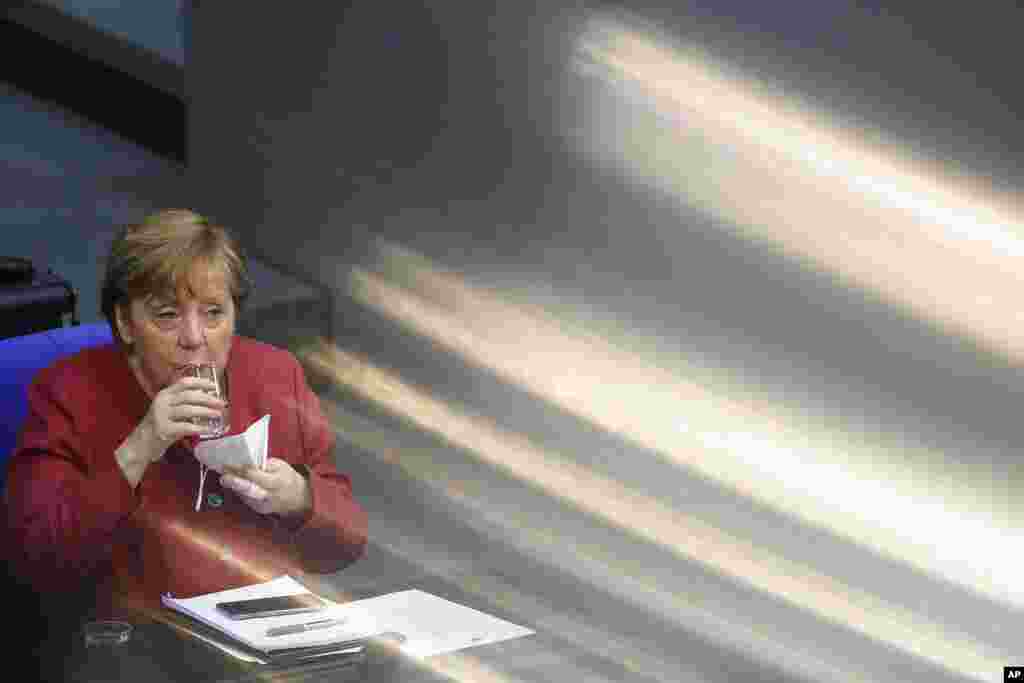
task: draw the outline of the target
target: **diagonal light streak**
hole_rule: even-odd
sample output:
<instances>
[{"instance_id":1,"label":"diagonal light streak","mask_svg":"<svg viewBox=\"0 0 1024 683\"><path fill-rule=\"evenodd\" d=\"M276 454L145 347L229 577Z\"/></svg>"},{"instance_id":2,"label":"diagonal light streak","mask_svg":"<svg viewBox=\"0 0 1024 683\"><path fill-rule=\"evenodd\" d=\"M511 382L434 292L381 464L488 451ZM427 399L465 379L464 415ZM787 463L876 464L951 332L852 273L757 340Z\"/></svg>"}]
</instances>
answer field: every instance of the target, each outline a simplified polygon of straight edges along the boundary
<instances>
[{"instance_id":1,"label":"diagonal light streak","mask_svg":"<svg viewBox=\"0 0 1024 683\"><path fill-rule=\"evenodd\" d=\"M1019 296L1024 280L1018 257L1024 254L1024 226L1018 199L995 198L992 193L942 180L923 163L911 164L882 153L829 125L807 108L765 93L766 87L727 74L706 58L612 20L597 18L579 40L575 72L597 84L590 120L581 126L576 137L582 154L617 168L630 180L654 183L686 203L699 206L754 239L767 241L816 269L827 270L848 285L882 295L885 300L952 333L972 338L991 351L1015 360L1024 359L1024 310ZM602 116L605 108L630 112L615 118Z\"/></svg>"},{"instance_id":2,"label":"diagonal light streak","mask_svg":"<svg viewBox=\"0 0 1024 683\"><path fill-rule=\"evenodd\" d=\"M538 310L502 303L496 296L431 267L410 252L388 246L393 271L408 281L408 288L396 286L375 273L359 270L353 273L353 294L357 299L539 397L659 455L670 462L696 472L747 496L932 574L936 574L998 600L1024 605L1024 589L1015 570L1004 561L1005 549L1020 542L1020 532L1011 520L1020 518L1019 507L976 484L977 491L961 482L939 483L905 463L903 455L865 441L864 435L846 434L806 424L762 402L733 399L728 391L683 379L693 368L673 368L670 359L647 360L619 350L586 330L570 335L564 321L555 321Z\"/></svg>"},{"instance_id":3,"label":"diagonal light streak","mask_svg":"<svg viewBox=\"0 0 1024 683\"><path fill-rule=\"evenodd\" d=\"M216 557L220 561L231 567L237 572L242 573L254 583L266 582L278 575L277 571L269 567L262 566L228 551L222 542L195 526L187 526L180 520L161 520L162 530L176 537L176 542L188 545L210 556Z\"/></svg>"},{"instance_id":4,"label":"diagonal light streak","mask_svg":"<svg viewBox=\"0 0 1024 683\"><path fill-rule=\"evenodd\" d=\"M468 451L497 468L612 525L666 549L681 558L701 564L836 623L881 640L952 671L971 676L994 670L1006 657L966 637L950 633L872 595L845 585L833 578L754 545L674 509L551 452L542 451L520 435L505 432L485 419L464 414L354 355L330 346L309 355L308 360L321 372L365 398Z\"/></svg>"},{"instance_id":5,"label":"diagonal light streak","mask_svg":"<svg viewBox=\"0 0 1024 683\"><path fill-rule=\"evenodd\" d=\"M798 635L782 636L782 630L770 622L760 625L722 614L722 596L691 587L687 590L663 584L631 556L629 562L607 542L590 543L561 523L553 526L550 516L530 512L530 505L519 500L502 504L480 490L491 490L488 482L460 480L450 467L440 469L435 463L441 455L398 443L329 402L326 406L339 437L402 471L408 477L460 506L458 517L488 537L558 569L564 575L691 630L805 678L853 683L882 683L890 678L868 677L846 662L832 662L828 652L814 651L815 644ZM589 621L575 620L559 610L542 618L543 627L588 651L620 662L631 672L668 683L679 680L679 666L645 651L648 641L625 638ZM441 550L418 534L412 536L391 530L383 536L378 526L373 542L387 546L390 552L451 581L460 573L458 562L448 546ZM551 611L551 606L511 586L474 573L459 582L461 589L498 603L507 612L520 614L528 620L538 620L537 614ZM572 545L566 545L565 538L572 537Z\"/></svg>"},{"instance_id":6,"label":"diagonal light streak","mask_svg":"<svg viewBox=\"0 0 1024 683\"><path fill-rule=\"evenodd\" d=\"M481 489L495 484L480 477L480 469L474 466L470 478L460 478L452 466L445 446L426 446L396 437L395 433L328 400L322 403L339 439L355 446L396 470L406 479L429 489L439 500L447 500L458 506L457 518L500 545L507 546L557 568L564 575L661 615L671 623L693 608L696 597L656 586L635 563L627 566L604 545L591 545L574 535L571 550L565 543L566 528L545 516L540 526L528 522L521 498L510 505L497 505L493 497L481 496ZM478 559L458 556L450 545L440 545L417 530L407 534L397 525L377 522L372 543L434 575L457 583L461 589L500 606L504 610L572 642L577 647L624 665L630 672L667 683L679 681L679 662L669 662L647 650L650 643L645 639L626 639L590 619L581 620L517 588L501 581L485 570L481 573ZM770 661L801 659L800 647L778 646L772 650L763 633L722 621L707 609L692 626L697 633L713 622L712 632L743 633L723 636L733 646L759 652L771 649ZM816 661L802 664L800 673L812 672L836 681L840 669ZM866 680L850 678L851 683L870 683ZM641 604L641 594L649 598Z\"/></svg>"}]
</instances>

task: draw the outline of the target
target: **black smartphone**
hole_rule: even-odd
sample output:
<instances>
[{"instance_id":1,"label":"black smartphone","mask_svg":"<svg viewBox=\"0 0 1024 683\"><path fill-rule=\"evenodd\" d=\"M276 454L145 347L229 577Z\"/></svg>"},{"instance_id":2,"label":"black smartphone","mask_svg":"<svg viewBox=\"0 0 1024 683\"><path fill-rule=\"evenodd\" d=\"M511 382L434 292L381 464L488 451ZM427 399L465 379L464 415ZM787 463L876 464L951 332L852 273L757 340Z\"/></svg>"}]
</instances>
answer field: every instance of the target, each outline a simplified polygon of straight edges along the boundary
<instances>
[{"instance_id":1,"label":"black smartphone","mask_svg":"<svg viewBox=\"0 0 1024 683\"><path fill-rule=\"evenodd\" d=\"M217 603L216 607L231 618L236 620L319 611L328 605L325 601L312 593L301 593L290 595L258 598Z\"/></svg>"}]
</instances>

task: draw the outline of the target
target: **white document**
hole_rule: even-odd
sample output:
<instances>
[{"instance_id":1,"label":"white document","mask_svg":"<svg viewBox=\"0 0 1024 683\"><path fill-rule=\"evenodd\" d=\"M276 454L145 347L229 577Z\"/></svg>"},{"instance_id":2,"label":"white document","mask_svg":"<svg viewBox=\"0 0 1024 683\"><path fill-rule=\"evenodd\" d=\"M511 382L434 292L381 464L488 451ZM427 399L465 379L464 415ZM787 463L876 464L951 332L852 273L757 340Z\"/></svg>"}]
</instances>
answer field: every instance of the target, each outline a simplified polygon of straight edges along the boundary
<instances>
[{"instance_id":1,"label":"white document","mask_svg":"<svg viewBox=\"0 0 1024 683\"><path fill-rule=\"evenodd\" d=\"M225 466L244 467L250 465L263 469L267 459L270 415L268 414L256 421L244 433L226 437L200 441L195 450L195 456L201 463L222 475Z\"/></svg>"},{"instance_id":2,"label":"white document","mask_svg":"<svg viewBox=\"0 0 1024 683\"><path fill-rule=\"evenodd\" d=\"M317 612L240 620L233 620L216 608L216 604L224 601L295 594L309 590L287 574L266 582L186 599L176 599L169 595L162 596L163 604L218 630L258 651L269 653L279 649L323 645L367 637L386 632L396 632L405 638L398 648L406 655L421 658L535 634L533 630L417 589L405 590L341 604L328 601L328 607ZM281 636L268 636L267 631L272 628L334 618L345 620L337 626ZM245 656L233 651L234 656Z\"/></svg>"},{"instance_id":3,"label":"white document","mask_svg":"<svg viewBox=\"0 0 1024 683\"><path fill-rule=\"evenodd\" d=\"M268 653L282 649L322 645L371 636L380 631L374 630L372 620L354 603L339 604L328 601L328 607L315 612L237 620L232 619L216 608L216 603L234 600L287 595L310 591L288 574L266 582L185 599L177 599L167 594L162 597L162 603L228 635L251 648ZM327 619L343 619L337 626L278 636L268 636L267 631L272 628Z\"/></svg>"},{"instance_id":4,"label":"white document","mask_svg":"<svg viewBox=\"0 0 1024 683\"><path fill-rule=\"evenodd\" d=\"M395 631L407 639L399 647L403 653L416 657L426 657L475 646L531 635L534 631L423 591L412 589L355 601L346 604L359 608L378 633Z\"/></svg>"}]
</instances>

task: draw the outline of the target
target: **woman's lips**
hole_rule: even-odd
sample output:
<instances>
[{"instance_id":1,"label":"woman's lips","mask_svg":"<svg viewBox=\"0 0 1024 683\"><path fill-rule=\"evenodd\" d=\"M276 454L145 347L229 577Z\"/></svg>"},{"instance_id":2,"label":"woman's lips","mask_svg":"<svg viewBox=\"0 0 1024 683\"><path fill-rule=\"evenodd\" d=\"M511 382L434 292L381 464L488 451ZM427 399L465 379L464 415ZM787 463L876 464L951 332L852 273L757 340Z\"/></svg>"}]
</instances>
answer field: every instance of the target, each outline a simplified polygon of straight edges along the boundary
<instances>
[{"instance_id":1,"label":"woman's lips","mask_svg":"<svg viewBox=\"0 0 1024 683\"><path fill-rule=\"evenodd\" d=\"M179 376L191 372L191 369L206 364L210 364L210 361L198 361L189 363L175 365L172 373Z\"/></svg>"}]
</instances>

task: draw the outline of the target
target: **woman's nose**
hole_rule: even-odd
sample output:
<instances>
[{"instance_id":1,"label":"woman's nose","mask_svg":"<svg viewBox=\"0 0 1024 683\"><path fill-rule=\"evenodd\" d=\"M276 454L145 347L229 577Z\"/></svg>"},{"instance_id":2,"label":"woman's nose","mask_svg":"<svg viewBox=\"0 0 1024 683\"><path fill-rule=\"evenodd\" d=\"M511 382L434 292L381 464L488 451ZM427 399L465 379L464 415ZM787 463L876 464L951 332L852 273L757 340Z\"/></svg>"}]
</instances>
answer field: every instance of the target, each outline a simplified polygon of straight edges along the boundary
<instances>
[{"instance_id":1,"label":"woman's nose","mask_svg":"<svg viewBox=\"0 0 1024 683\"><path fill-rule=\"evenodd\" d=\"M202 322L197 315L188 315L183 318L179 336L180 336L180 344L185 348L196 348L202 346L205 342L205 336Z\"/></svg>"}]
</instances>

